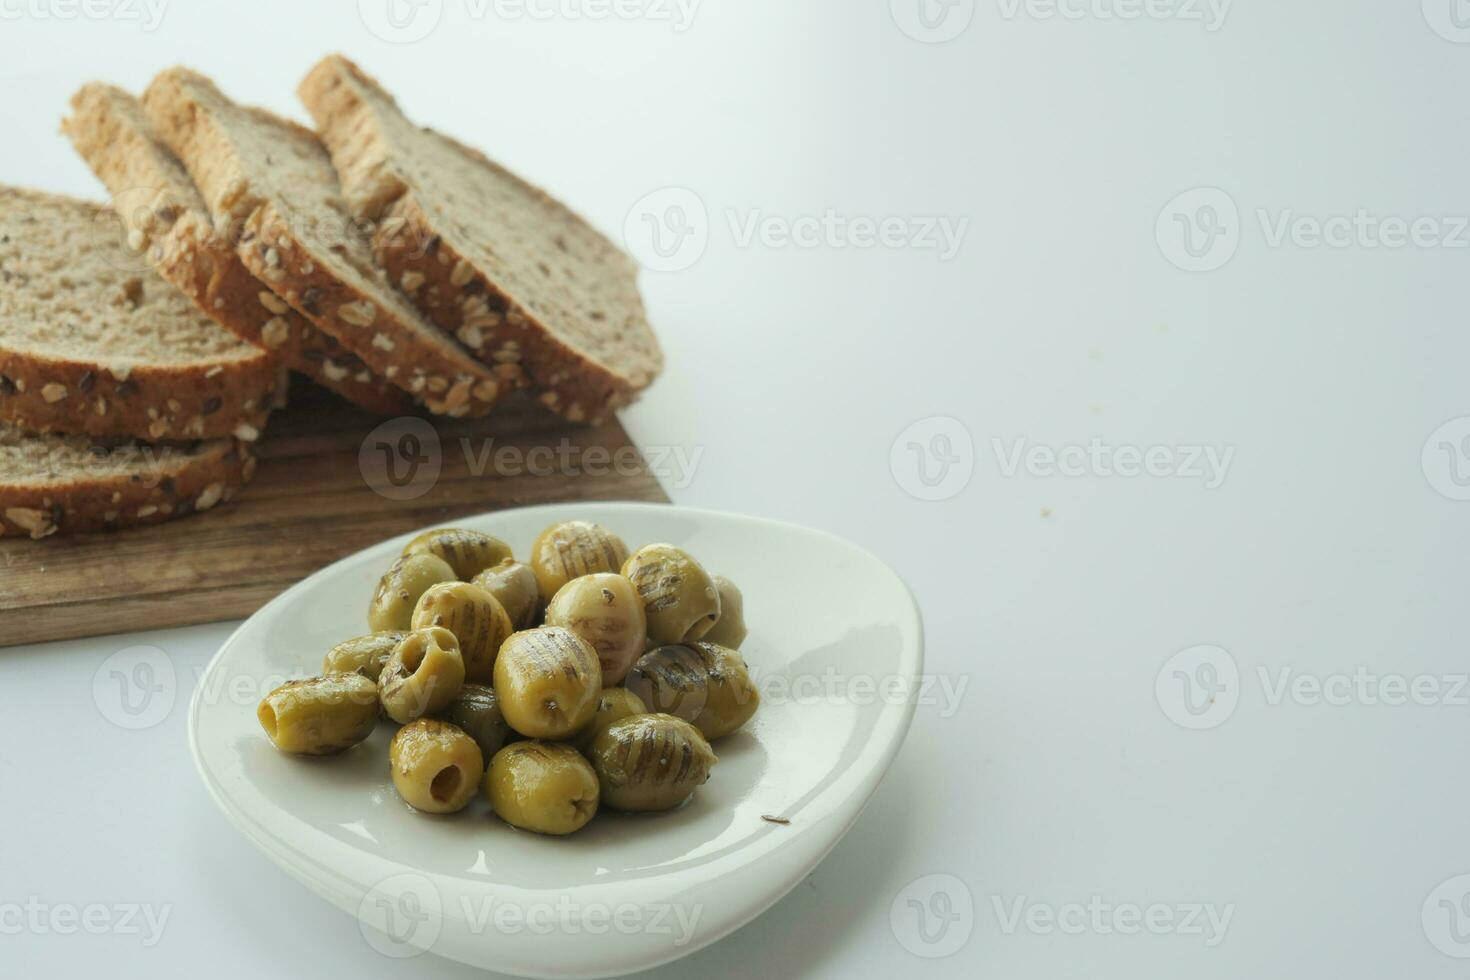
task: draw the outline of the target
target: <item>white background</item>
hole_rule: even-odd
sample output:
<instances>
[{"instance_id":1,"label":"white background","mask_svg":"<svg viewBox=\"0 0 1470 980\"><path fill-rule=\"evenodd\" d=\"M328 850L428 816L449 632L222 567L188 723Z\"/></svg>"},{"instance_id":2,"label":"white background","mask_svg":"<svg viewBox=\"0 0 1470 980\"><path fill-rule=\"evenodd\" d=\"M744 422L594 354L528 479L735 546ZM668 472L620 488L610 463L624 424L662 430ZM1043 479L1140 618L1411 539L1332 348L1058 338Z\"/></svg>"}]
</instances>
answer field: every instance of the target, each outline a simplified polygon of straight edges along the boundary
<instances>
[{"instance_id":1,"label":"white background","mask_svg":"<svg viewBox=\"0 0 1470 980\"><path fill-rule=\"evenodd\" d=\"M1466 335L1470 138L1464 111L1470 53L1446 0L1237 0L1218 22L1204 3L1071 0L1062 6L959 0L944 43L927 43L905 1L829 0L703 0L685 31L669 20L530 16L447 0L436 28L416 44L375 39L352 2L169 2L157 28L118 17L62 20L67 0L0 0L1 181L101 196L56 129L71 90L94 77L140 89L155 70L182 61L213 74L232 95L297 115L295 81L324 52L342 49L384 80L419 121L452 131L562 196L615 236L643 196L668 186L694 190L706 214L707 249L683 270L645 274L645 292L668 353L669 372L624 420L641 445L703 451L693 483L669 488L676 502L795 520L849 536L890 561L912 584L927 618L929 671L966 686L957 711L920 705L910 739L862 820L806 883L738 935L658 972L666 976L1302 977L1463 976L1470 911L1450 917L1469 869L1464 609L1469 503L1456 501L1470 423L1437 428L1470 414ZM456 965L380 958L352 922L287 879L225 825L193 775L183 731L189 686L232 626L209 627L0 653L0 973L256 977L282 970L313 977L469 976ZM860 247L839 233L815 247L743 243L736 233L753 212L786 224L830 211L848 218L967 222L958 255L922 246ZM137 643L161 646L179 669L178 698L156 727L127 732L98 711L91 679L107 656ZM145 903L170 909L162 938L16 931L3 909L34 896L51 905ZM1124 477L1085 460L1080 476L1005 461L1018 443L1064 453L1094 441L1183 461L1199 447L1232 454L1221 481L1185 472ZM1095 900L1116 907L1211 905L1230 925L1128 935L1087 916L1067 933L1009 920L1016 906L1061 914ZM1310 219L1430 219L1410 245L1364 220L1334 247L1310 242ZM1219 698L1190 715L1176 671L1198 678L1200 644L1213 644ZM908 897L951 915L948 959L928 959ZM1340 705L1275 690L1283 677L1327 680ZM1222 233L1198 261L1184 252L1183 220L1200 244L1213 215ZM1398 680L1420 683L1420 704L1384 705ZM924 501L922 476L939 477L946 500ZM1380 680L1333 688L1360 667Z\"/></svg>"}]
</instances>

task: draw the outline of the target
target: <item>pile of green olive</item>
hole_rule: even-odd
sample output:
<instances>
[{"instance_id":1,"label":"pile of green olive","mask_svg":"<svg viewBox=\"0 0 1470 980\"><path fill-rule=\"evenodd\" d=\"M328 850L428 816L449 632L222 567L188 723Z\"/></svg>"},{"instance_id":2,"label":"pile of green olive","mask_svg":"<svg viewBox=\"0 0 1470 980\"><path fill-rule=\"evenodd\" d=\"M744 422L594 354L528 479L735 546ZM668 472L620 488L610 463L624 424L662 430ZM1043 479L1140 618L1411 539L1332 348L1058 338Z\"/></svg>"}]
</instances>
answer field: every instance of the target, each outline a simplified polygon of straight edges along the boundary
<instances>
[{"instance_id":1,"label":"pile of green olive","mask_svg":"<svg viewBox=\"0 0 1470 980\"><path fill-rule=\"evenodd\" d=\"M593 522L556 523L537 536L528 563L517 562L508 544L485 533L441 528L415 537L381 580L368 608L369 634L345 641L326 653L320 677L289 682L263 698L256 713L269 738L283 752L307 755L337 754L365 740L383 717L399 726L389 748L390 777L401 798L418 811L440 814L463 810L482 788L497 816L517 828L563 836L584 827L601 806L630 812L663 811L682 805L708 777L717 759L709 743L735 732L753 716L760 701L739 649L746 636L741 593L729 580L711 575L687 552L668 544L652 544L632 553L617 535Z\"/></svg>"}]
</instances>

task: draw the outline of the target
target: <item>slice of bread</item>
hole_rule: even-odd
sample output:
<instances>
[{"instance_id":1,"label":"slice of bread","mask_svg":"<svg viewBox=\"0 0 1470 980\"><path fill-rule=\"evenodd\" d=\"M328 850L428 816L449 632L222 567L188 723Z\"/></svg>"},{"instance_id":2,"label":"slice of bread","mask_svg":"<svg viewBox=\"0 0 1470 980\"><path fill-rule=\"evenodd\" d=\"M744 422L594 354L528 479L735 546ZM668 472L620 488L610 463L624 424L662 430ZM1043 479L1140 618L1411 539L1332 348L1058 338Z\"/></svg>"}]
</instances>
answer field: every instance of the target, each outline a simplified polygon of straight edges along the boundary
<instances>
[{"instance_id":1,"label":"slice of bread","mask_svg":"<svg viewBox=\"0 0 1470 980\"><path fill-rule=\"evenodd\" d=\"M341 55L325 58L307 76L298 90L331 153L355 216L376 223L375 252L392 277L438 325L452 332L487 363L519 363L539 392L540 401L572 420L594 419L635 398L662 369L662 353L647 320L637 285L637 266L629 256L563 205L480 154L436 132L413 125L382 86Z\"/></svg>"},{"instance_id":2,"label":"slice of bread","mask_svg":"<svg viewBox=\"0 0 1470 980\"><path fill-rule=\"evenodd\" d=\"M376 372L418 398L432 412L457 417L485 415L515 374L514 369L498 373L473 357L431 323L395 289L374 260L370 246L349 214L331 160L313 132L261 110L241 107L227 99L210 80L188 69L174 68L155 77L142 101L155 131L185 165L215 217L215 226L240 228L237 251L248 268L312 322L354 352Z\"/></svg>"},{"instance_id":3,"label":"slice of bread","mask_svg":"<svg viewBox=\"0 0 1470 980\"><path fill-rule=\"evenodd\" d=\"M105 443L78 436L28 434L11 424L0 422L0 537L27 535L35 540L53 535L155 523L211 508L228 499L253 476L256 463L245 443L228 438L188 444Z\"/></svg>"},{"instance_id":4,"label":"slice of bread","mask_svg":"<svg viewBox=\"0 0 1470 980\"><path fill-rule=\"evenodd\" d=\"M388 415L405 412L410 402L399 389L373 374L361 361L332 338L313 327L244 267L231 243L214 234L212 219L191 179L170 151L156 139L137 99L115 87L94 82L83 87L71 100L73 113L62 125L77 150L113 195L113 206L127 229L130 246L142 251L156 272L190 296L204 313L245 341L270 352L284 364L373 413Z\"/></svg>"},{"instance_id":5,"label":"slice of bread","mask_svg":"<svg viewBox=\"0 0 1470 980\"><path fill-rule=\"evenodd\" d=\"M0 187L0 418L30 430L153 440L234 437L255 439L284 384L284 374L268 353L243 342L200 313L186 296L152 272L127 246L115 214L95 204L43 193Z\"/></svg>"}]
</instances>

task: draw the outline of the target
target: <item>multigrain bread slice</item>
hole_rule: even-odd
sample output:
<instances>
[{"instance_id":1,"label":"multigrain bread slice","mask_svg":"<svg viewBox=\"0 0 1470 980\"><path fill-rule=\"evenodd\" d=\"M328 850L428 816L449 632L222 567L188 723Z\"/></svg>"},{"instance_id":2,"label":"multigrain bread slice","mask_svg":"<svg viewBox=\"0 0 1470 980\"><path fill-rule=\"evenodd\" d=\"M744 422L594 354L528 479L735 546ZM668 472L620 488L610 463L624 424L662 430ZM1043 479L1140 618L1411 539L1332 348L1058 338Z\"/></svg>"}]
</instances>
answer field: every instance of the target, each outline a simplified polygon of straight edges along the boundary
<instances>
[{"instance_id":1,"label":"multigrain bread slice","mask_svg":"<svg viewBox=\"0 0 1470 980\"><path fill-rule=\"evenodd\" d=\"M245 443L229 438L189 444L104 443L79 436L30 434L0 421L0 538L26 535L36 540L53 535L157 523L207 509L230 499L254 474L256 463Z\"/></svg>"},{"instance_id":2,"label":"multigrain bread slice","mask_svg":"<svg viewBox=\"0 0 1470 980\"><path fill-rule=\"evenodd\" d=\"M95 204L43 193L0 187L0 418L33 431L154 440L173 439L256 438L278 394L284 392L284 374L268 353L243 342L200 313L187 297L148 269L127 247L115 214Z\"/></svg>"},{"instance_id":3,"label":"multigrain bread slice","mask_svg":"<svg viewBox=\"0 0 1470 980\"><path fill-rule=\"evenodd\" d=\"M409 401L397 387L373 374L361 360L310 324L245 268L227 235L216 235L210 214L187 172L153 133L140 104L127 91L94 82L83 87L71 100L73 113L62 125L77 150L113 195L113 207L126 225L130 246L142 251L157 273L191 297L201 310L240 338L271 353L283 363L374 414L398 414L407 409Z\"/></svg>"},{"instance_id":4,"label":"multigrain bread slice","mask_svg":"<svg viewBox=\"0 0 1470 980\"><path fill-rule=\"evenodd\" d=\"M241 228L237 251L249 269L322 330L335 337L375 371L421 400L430 411L455 417L485 415L516 375L514 369L498 372L473 357L431 323L389 282L348 210L328 154L313 132L259 109L240 107L226 98L210 80L188 69L174 68L155 77L142 100L155 131L185 165L215 216L215 225Z\"/></svg>"},{"instance_id":5,"label":"multigrain bread slice","mask_svg":"<svg viewBox=\"0 0 1470 980\"><path fill-rule=\"evenodd\" d=\"M662 356L637 287L637 266L628 255L562 204L479 153L435 131L414 125L402 112L391 95L348 59L336 54L318 63L298 89L331 153L355 216L376 222L375 249L380 264L439 326L452 331L485 361L520 363L545 404L571 419L594 418L634 399L661 371Z\"/></svg>"}]
</instances>

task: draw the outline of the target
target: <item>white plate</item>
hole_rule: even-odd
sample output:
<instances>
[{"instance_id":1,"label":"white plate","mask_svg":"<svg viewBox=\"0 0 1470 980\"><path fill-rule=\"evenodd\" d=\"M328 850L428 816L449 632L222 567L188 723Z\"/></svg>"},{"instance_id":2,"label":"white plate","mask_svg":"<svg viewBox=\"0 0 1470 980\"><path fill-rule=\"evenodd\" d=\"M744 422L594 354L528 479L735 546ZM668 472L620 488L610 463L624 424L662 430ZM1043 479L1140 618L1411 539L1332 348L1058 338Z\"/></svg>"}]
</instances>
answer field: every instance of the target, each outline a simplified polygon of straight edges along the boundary
<instances>
[{"instance_id":1,"label":"white plate","mask_svg":"<svg viewBox=\"0 0 1470 980\"><path fill-rule=\"evenodd\" d=\"M553 839L514 830L491 816L482 798L458 816L432 817L409 810L392 789L386 762L390 725L343 756L316 761L276 753L254 719L256 700L284 678L318 673L323 652L340 640L365 632L365 612L374 584L408 537L388 541L330 566L279 596L239 628L211 663L192 701L189 729L194 757L205 784L230 821L272 859L325 899L359 917L367 940L388 956L430 952L503 973L552 978L613 976L666 963L724 937L772 905L813 869L852 825L893 758L909 725L922 662L922 629L915 602L898 576L869 553L827 534L766 520L656 505L584 503L504 511L454 522L501 536L523 557L540 528L559 519L588 519L611 527L633 547L662 540L686 547L713 571L731 577L743 589L750 636L742 648L764 699L748 729L714 744L720 762L690 804L668 815L629 816L604 812L573 838Z\"/></svg>"}]
</instances>

